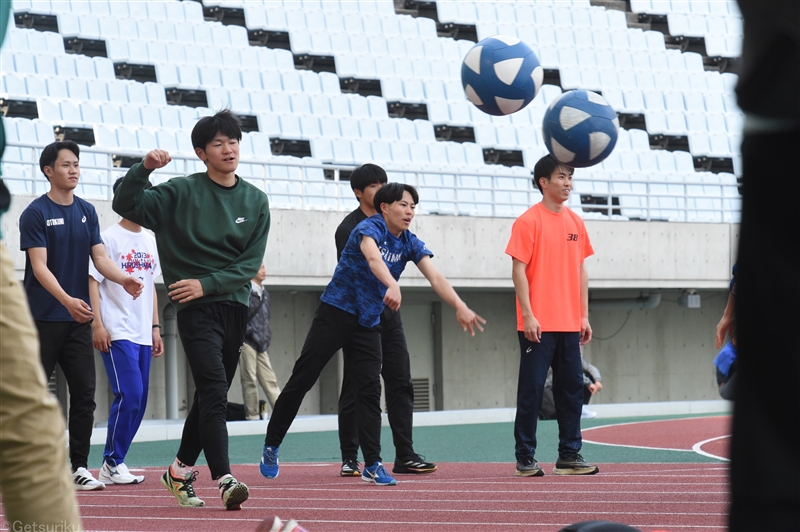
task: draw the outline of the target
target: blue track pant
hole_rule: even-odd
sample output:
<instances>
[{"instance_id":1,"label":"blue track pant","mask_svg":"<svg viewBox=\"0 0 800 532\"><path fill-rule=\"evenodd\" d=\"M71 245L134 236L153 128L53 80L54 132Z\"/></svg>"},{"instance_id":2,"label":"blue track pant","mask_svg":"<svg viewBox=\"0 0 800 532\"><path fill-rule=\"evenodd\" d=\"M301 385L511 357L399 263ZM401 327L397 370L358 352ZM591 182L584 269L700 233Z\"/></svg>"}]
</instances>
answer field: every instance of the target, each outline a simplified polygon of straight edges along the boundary
<instances>
[{"instance_id":1,"label":"blue track pant","mask_svg":"<svg viewBox=\"0 0 800 532\"><path fill-rule=\"evenodd\" d=\"M115 397L109 413L107 438L104 453L104 460L115 466L123 462L133 439L142 421L146 407L149 384L149 377L152 355L152 347L141 345L125 340L111 341L110 353L101 353L111 387Z\"/></svg>"}]
</instances>

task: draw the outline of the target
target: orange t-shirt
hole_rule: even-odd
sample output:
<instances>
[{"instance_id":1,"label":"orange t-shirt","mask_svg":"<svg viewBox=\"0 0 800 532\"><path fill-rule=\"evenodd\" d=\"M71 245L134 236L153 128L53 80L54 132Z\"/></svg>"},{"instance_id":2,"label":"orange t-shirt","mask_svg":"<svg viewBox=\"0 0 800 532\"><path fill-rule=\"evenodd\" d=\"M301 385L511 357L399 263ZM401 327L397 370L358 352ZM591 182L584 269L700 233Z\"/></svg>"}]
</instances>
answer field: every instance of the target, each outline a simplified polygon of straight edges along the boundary
<instances>
[{"instance_id":1,"label":"orange t-shirt","mask_svg":"<svg viewBox=\"0 0 800 532\"><path fill-rule=\"evenodd\" d=\"M506 253L513 258L525 263L532 311L543 332L579 332L581 327L580 267L586 257L594 253L583 220L568 208L564 207L560 213L553 213L539 203L531 207L514 222ZM520 305L517 300L517 324L519 332L524 330L524 322Z\"/></svg>"}]
</instances>

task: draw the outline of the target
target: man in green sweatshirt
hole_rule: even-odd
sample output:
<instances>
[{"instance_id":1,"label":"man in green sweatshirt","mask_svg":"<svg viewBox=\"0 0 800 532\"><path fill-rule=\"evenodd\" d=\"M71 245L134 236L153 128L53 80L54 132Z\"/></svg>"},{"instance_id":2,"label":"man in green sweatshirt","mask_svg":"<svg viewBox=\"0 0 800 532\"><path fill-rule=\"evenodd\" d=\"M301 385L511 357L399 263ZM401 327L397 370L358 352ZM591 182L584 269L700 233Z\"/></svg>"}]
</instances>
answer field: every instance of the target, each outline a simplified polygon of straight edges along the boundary
<instances>
[{"instance_id":1,"label":"man in green sweatshirt","mask_svg":"<svg viewBox=\"0 0 800 532\"><path fill-rule=\"evenodd\" d=\"M207 166L206 172L175 178L145 190L151 172L168 164L172 160L165 150L153 150L130 169L115 194L113 208L120 216L154 231L168 295L176 307L178 329L196 387L194 401L185 421L181 443L175 461L160 479L183 507L197 507L205 505L195 494L193 484L198 474L191 469L203 450L213 479L218 481L223 504L227 510L238 510L249 495L249 488L232 477L229 464L226 420L227 392L235 373L245 335L251 279L256 275L263 260L270 221L268 201L264 193L236 175L242 134L238 117L226 110L199 120L190 134L196 154Z\"/></svg>"}]
</instances>

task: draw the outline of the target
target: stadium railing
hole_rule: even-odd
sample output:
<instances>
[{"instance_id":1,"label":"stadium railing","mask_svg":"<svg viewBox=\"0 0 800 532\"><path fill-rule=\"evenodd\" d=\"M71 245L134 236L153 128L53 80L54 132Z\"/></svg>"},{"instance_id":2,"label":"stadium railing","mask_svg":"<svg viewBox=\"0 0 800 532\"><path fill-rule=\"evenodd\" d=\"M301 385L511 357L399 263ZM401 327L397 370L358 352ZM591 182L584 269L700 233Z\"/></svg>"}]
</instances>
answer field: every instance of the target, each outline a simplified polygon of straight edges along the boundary
<instances>
[{"instance_id":1,"label":"stadium railing","mask_svg":"<svg viewBox=\"0 0 800 532\"><path fill-rule=\"evenodd\" d=\"M729 173L722 176L707 173L671 180L669 173L598 173L575 180L568 206L587 219L730 223L738 223L740 199L735 177ZM390 180L412 184L420 190L420 213L463 216L516 217L542 198L530 177L510 168L499 166L488 173L466 166L457 170L434 166L422 167L385 165ZM357 205L348 181L341 177L353 169L352 165L326 164L313 160L279 156L268 159L242 159L237 174L268 194L274 208L346 211L354 209ZM11 142L3 164L3 178L13 194L38 196L50 189L38 166L40 145ZM76 193L87 200L111 200L113 181L125 175L128 169L115 166L112 151L82 147L82 178ZM173 177L203 171L203 164L193 156L175 154L170 165L153 173L153 183L159 184Z\"/></svg>"}]
</instances>

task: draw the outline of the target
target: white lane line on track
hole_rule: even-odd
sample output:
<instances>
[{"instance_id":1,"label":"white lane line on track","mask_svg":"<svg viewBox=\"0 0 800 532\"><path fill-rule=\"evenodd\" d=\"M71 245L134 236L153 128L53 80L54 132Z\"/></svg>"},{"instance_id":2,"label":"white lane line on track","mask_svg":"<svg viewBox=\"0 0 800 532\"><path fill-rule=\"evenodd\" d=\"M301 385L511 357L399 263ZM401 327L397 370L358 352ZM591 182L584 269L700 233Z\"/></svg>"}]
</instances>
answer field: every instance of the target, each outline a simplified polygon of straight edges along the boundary
<instances>
[{"instance_id":1,"label":"white lane line on track","mask_svg":"<svg viewBox=\"0 0 800 532\"><path fill-rule=\"evenodd\" d=\"M628 448L653 450L668 451L689 452L693 451L690 449L664 448L666 447L654 447L635 445L620 444L614 443L600 442L584 438L582 438L583 443L589 443L597 445Z\"/></svg>"},{"instance_id":2,"label":"white lane line on track","mask_svg":"<svg viewBox=\"0 0 800 532\"><path fill-rule=\"evenodd\" d=\"M503 514L536 515L544 514L549 515L579 515L594 516L605 515L612 516L616 515L643 516L728 516L727 512L669 512L665 511L655 512L577 510L573 509L557 510L544 508L546 509L509 509L503 510ZM406 508L365 508L361 509L349 508L333 509L325 507L298 507L290 505L271 505L269 509L278 513L283 509L290 509L296 512L328 512L335 511L352 513L358 511L374 513L382 512L387 513L402 511L415 512L416 508L410 506ZM151 520L160 520L171 521L175 520L186 521L186 516L177 517L129 516L121 516L115 515L113 519L134 519L142 521ZM460 514L469 513L485 514L487 510L483 508L456 509L448 508L431 510L436 513L456 513ZM91 518L109 519L108 516L82 516L82 519ZM241 521L248 520L244 518L226 518L225 520ZM221 508L208 507L213 511L221 510ZM199 509L193 509L197 513Z\"/></svg>"},{"instance_id":3,"label":"white lane line on track","mask_svg":"<svg viewBox=\"0 0 800 532\"><path fill-rule=\"evenodd\" d=\"M709 439L694 445L692 449L683 449L634 445L618 444L614 443L600 442L583 438L582 442L607 446L639 449L658 450L684 452L693 452L711 458L728 461L727 459L697 450L698 446L713 440L729 436L722 436ZM699 418L678 418L666 420L656 420L629 422L595 426L581 429L582 434L589 431L605 428L649 423L655 423L667 421L697 419ZM700 419L709 419L727 416L707 416Z\"/></svg>"},{"instance_id":4,"label":"white lane line on track","mask_svg":"<svg viewBox=\"0 0 800 532\"><path fill-rule=\"evenodd\" d=\"M693 445L692 450L698 454L711 458L717 459L723 461L728 462L731 461L727 458L712 454L702 450L702 446L708 443L725 438L730 438L732 435L725 435L707 439L697 443Z\"/></svg>"},{"instance_id":5,"label":"white lane line on track","mask_svg":"<svg viewBox=\"0 0 800 532\"><path fill-rule=\"evenodd\" d=\"M562 497L555 499L525 497L517 499L494 499L478 498L440 499L408 498L397 500L383 498L375 499L359 499L359 503L381 503L386 510L388 505L397 503L402 504L418 503L436 505L445 503L484 504L492 505L507 504L517 504L522 501L526 503L555 503L606 504L633 505L654 504L671 504L718 505L720 501L700 501L666 500L662 499L645 501L628 501L613 499L591 499L581 498L569 499ZM248 501L248 506L262 501L271 503L278 502L291 502L295 504L314 502L337 504L343 502L352 502L353 498L313 497L303 497L301 501L296 497L251 497ZM175 502L165 501L165 504L116 504L115 509L128 508L176 508ZM81 504L81 508L97 508L106 509L109 505L99 504ZM341 511L347 511L349 508L335 507L330 510ZM664 493L651 493L655 497L663 497ZM719 492L719 494L727 496L727 492Z\"/></svg>"}]
</instances>

